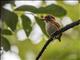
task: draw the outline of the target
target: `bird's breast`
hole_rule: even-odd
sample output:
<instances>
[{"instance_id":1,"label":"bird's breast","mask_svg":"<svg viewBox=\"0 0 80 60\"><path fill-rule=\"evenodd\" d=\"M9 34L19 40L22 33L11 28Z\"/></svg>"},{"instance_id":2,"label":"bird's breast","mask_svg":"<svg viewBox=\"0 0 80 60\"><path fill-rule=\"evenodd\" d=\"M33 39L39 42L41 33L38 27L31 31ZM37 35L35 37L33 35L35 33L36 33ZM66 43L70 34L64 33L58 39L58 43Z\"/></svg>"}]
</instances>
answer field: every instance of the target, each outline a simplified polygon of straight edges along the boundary
<instances>
[{"instance_id":1,"label":"bird's breast","mask_svg":"<svg viewBox=\"0 0 80 60\"><path fill-rule=\"evenodd\" d=\"M48 33L50 35L57 30L54 24L52 24L48 22L47 24L46 22L46 30Z\"/></svg>"}]
</instances>

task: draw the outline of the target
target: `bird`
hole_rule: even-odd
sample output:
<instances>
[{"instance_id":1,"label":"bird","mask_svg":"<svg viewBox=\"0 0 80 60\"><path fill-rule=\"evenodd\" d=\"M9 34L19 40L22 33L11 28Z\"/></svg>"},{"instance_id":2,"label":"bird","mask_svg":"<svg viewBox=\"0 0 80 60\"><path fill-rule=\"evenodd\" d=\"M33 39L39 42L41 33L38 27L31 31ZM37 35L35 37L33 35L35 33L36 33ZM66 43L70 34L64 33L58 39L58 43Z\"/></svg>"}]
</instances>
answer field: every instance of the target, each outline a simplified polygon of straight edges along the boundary
<instances>
[{"instance_id":1,"label":"bird","mask_svg":"<svg viewBox=\"0 0 80 60\"><path fill-rule=\"evenodd\" d=\"M45 22L46 26L45 24L45 28L49 36L51 36L52 32L53 34L54 32L59 30L60 28L61 30L61 26L59 22L58 23L54 16L50 15L46 15L48 16L45 16L42 18ZM60 42L61 40L62 33L61 33L55 37L56 40L57 38Z\"/></svg>"}]
</instances>

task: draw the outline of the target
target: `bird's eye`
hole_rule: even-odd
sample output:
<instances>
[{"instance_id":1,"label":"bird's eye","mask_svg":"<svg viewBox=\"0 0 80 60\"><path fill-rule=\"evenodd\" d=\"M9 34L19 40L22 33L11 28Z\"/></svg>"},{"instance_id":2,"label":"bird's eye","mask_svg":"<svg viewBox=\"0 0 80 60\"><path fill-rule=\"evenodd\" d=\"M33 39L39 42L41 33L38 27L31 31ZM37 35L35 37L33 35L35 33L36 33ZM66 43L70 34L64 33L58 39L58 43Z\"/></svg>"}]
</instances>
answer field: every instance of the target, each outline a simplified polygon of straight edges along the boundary
<instances>
[{"instance_id":1,"label":"bird's eye","mask_svg":"<svg viewBox=\"0 0 80 60\"><path fill-rule=\"evenodd\" d=\"M51 18L51 16L49 15L46 17Z\"/></svg>"}]
</instances>

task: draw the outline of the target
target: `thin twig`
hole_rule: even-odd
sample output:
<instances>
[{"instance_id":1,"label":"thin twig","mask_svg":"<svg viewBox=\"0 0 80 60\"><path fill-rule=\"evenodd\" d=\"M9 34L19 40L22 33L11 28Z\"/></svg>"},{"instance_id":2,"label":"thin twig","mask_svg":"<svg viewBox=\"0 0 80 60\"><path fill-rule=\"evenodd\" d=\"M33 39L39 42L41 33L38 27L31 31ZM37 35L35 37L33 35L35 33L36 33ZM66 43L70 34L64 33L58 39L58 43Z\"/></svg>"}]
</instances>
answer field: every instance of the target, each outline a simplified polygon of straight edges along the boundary
<instances>
[{"instance_id":1,"label":"thin twig","mask_svg":"<svg viewBox=\"0 0 80 60\"><path fill-rule=\"evenodd\" d=\"M64 32L71 28L72 28L80 24L80 18L79 20L72 23L62 28L54 33L52 33L51 37L50 37L41 50L36 58L36 60L40 60L39 59L45 50L46 48L53 39L53 38L59 34Z\"/></svg>"}]
</instances>

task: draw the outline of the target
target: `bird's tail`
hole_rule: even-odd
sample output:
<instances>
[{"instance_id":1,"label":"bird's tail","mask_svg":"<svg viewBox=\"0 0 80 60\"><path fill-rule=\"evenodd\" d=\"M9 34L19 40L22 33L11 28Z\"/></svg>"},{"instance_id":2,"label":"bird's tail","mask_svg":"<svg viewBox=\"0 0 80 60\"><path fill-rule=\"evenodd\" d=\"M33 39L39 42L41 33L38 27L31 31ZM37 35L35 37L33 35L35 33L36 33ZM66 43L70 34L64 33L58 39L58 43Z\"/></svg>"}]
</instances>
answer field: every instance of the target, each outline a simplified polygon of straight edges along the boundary
<instances>
[{"instance_id":1,"label":"bird's tail","mask_svg":"<svg viewBox=\"0 0 80 60\"><path fill-rule=\"evenodd\" d=\"M56 35L56 39L58 39L60 43L61 41L61 39L62 33L60 34L57 36Z\"/></svg>"}]
</instances>

